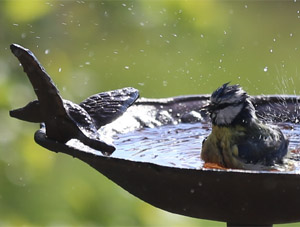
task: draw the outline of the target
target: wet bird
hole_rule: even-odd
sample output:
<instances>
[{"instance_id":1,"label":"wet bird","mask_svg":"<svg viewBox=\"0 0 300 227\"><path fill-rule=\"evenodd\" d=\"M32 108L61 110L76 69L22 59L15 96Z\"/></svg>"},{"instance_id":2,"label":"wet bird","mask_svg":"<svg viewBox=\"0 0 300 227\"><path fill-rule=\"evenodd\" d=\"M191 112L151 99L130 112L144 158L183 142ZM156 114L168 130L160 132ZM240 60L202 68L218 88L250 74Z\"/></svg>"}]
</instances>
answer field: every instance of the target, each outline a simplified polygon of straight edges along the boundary
<instances>
[{"instance_id":1,"label":"wet bird","mask_svg":"<svg viewBox=\"0 0 300 227\"><path fill-rule=\"evenodd\" d=\"M277 163L281 163L283 158L287 153L288 141L278 127L272 125L268 125L262 122L257 118L254 107L248 94L238 85L230 85L227 83L222 86L212 93L209 104L204 108L209 112L212 123L212 129L211 133L203 142L202 147L201 158L207 163L215 163L226 168L231 168L246 169L253 164L260 164L264 166L271 166Z\"/></svg>"},{"instance_id":2,"label":"wet bird","mask_svg":"<svg viewBox=\"0 0 300 227\"><path fill-rule=\"evenodd\" d=\"M18 59L22 65L32 85L37 96L38 100L33 101L24 107L10 111L10 116L16 118L26 121L41 123L45 126L47 138L64 143L74 138L77 139L86 145L101 152L106 155L112 154L115 149L114 146L102 140L100 135L97 130L101 127L111 122L123 114L136 100L139 96L138 90L130 87L106 92L99 93L89 97L78 105L68 100L62 99L56 87L48 74L31 51L17 44L12 44L10 47L12 52Z\"/></svg>"}]
</instances>

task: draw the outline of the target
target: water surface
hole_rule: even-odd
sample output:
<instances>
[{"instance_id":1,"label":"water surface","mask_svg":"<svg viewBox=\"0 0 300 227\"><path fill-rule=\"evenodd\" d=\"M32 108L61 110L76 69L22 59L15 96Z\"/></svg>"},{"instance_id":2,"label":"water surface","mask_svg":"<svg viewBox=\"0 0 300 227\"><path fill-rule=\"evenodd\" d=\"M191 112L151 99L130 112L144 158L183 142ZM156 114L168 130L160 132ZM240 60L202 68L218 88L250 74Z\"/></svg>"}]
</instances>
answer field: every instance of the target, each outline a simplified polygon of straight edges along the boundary
<instances>
[{"instance_id":1,"label":"water surface","mask_svg":"<svg viewBox=\"0 0 300 227\"><path fill-rule=\"evenodd\" d=\"M148 162L165 166L182 168L199 169L203 168L204 162L201 160L200 155L203 139L211 133L211 125L206 123L187 123L185 124L169 125L152 128L146 128L122 134L117 134L113 136L117 150L113 153L112 157L121 158L134 161ZM300 171L300 124L281 123L277 124L290 141L289 148L289 153L284 161L284 165L279 165L275 167L277 170L284 171Z\"/></svg>"}]
</instances>

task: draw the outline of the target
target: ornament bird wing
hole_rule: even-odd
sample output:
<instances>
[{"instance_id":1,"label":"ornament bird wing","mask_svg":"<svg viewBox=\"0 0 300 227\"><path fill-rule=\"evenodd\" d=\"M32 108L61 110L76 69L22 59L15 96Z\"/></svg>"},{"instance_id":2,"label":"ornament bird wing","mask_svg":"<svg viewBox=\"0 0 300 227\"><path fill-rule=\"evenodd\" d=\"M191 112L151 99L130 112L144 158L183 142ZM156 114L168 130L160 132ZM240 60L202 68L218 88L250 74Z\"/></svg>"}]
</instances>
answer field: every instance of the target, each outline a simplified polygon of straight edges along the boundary
<instances>
[{"instance_id":1,"label":"ornament bird wing","mask_svg":"<svg viewBox=\"0 0 300 227\"><path fill-rule=\"evenodd\" d=\"M139 96L139 91L134 88L129 87L115 90L114 90L93 95L89 97L79 104L83 108L86 110L93 120L95 125L97 129L111 122L119 117L136 101Z\"/></svg>"}]
</instances>

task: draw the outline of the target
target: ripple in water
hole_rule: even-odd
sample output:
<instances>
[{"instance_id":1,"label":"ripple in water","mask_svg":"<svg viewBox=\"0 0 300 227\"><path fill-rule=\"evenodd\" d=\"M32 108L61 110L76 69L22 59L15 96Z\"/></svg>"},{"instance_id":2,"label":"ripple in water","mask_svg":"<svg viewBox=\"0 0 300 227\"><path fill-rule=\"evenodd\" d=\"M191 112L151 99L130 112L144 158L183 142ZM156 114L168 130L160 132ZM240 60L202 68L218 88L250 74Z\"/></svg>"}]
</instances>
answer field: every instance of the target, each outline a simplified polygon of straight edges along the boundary
<instances>
[{"instance_id":1,"label":"ripple in water","mask_svg":"<svg viewBox=\"0 0 300 227\"><path fill-rule=\"evenodd\" d=\"M201 147L203 139L210 134L211 128L210 124L196 123L190 124L186 124L170 125L153 128L146 128L123 134L118 134L114 136L114 143L118 149L113 153L112 157L121 158L129 160L152 163L164 166L175 167L180 168L199 169L203 168L204 163L200 158ZM277 170L284 171L300 172L300 147L299 143L300 139L300 124L280 123L279 126L283 132L290 140L289 149L289 153L284 161L284 165L278 165L275 167Z\"/></svg>"}]
</instances>

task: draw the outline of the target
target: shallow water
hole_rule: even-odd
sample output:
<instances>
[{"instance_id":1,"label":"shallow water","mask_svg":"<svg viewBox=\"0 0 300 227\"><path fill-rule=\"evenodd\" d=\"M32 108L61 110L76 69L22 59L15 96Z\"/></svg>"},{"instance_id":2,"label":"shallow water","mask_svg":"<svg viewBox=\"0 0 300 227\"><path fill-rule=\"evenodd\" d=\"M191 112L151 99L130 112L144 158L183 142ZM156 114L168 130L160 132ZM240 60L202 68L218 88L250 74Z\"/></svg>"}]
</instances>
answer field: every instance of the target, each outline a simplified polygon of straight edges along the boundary
<instances>
[{"instance_id":1,"label":"shallow water","mask_svg":"<svg viewBox=\"0 0 300 227\"><path fill-rule=\"evenodd\" d=\"M200 154L202 141L209 133L210 131L209 127L203 125L199 123L200 124L186 124L170 125L152 128L146 128L124 134L119 134L114 136L114 143L118 149L111 155L115 157L138 161L155 163L160 165L176 167L198 169L203 166L203 162L200 158Z\"/></svg>"},{"instance_id":2,"label":"shallow water","mask_svg":"<svg viewBox=\"0 0 300 227\"><path fill-rule=\"evenodd\" d=\"M199 169L203 168L204 163L200 158L201 147L203 139L210 134L211 128L210 124L196 123L188 123L186 124L170 125L152 128L146 128L122 134L118 134L114 135L114 143L117 149L111 157L115 157L135 161L147 162L166 166L182 168ZM279 165L274 168L281 171L300 171L300 124L281 123L278 125L290 141L289 148L289 153L284 161L284 165Z\"/></svg>"}]
</instances>

